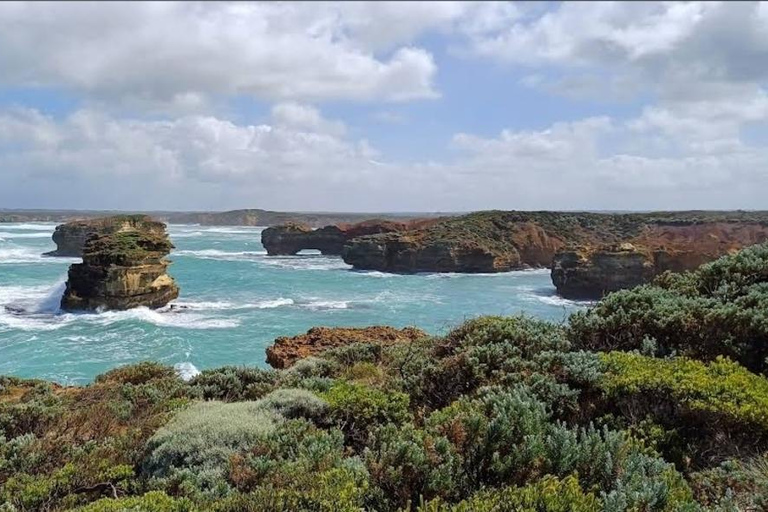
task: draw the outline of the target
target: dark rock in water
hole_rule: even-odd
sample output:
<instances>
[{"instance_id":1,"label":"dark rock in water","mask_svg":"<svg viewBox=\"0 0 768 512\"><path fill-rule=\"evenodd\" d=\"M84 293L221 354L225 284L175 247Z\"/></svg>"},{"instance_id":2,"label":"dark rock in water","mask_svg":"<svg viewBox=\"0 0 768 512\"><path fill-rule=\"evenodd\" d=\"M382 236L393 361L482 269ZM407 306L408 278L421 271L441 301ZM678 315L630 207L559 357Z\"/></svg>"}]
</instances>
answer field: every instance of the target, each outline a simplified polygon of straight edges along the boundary
<instances>
[{"instance_id":1,"label":"dark rock in water","mask_svg":"<svg viewBox=\"0 0 768 512\"><path fill-rule=\"evenodd\" d=\"M300 359L319 354L327 349L359 343L367 343L388 345L412 342L427 336L425 332L417 328L409 327L398 329L387 326L372 326L363 328L327 327L314 327L305 334L292 337L279 337L266 351L268 363L275 368L288 368Z\"/></svg>"},{"instance_id":2,"label":"dark rock in water","mask_svg":"<svg viewBox=\"0 0 768 512\"><path fill-rule=\"evenodd\" d=\"M63 310L123 310L141 306L159 309L178 297L179 290L174 280L167 273L167 267L171 264L165 258L173 247L162 223L153 221L124 227L120 230L106 234L94 233L89 236L83 250L83 262L70 266L66 288L61 304Z\"/></svg>"},{"instance_id":3,"label":"dark rock in water","mask_svg":"<svg viewBox=\"0 0 768 512\"><path fill-rule=\"evenodd\" d=\"M417 224L430 221L397 222L382 220L369 220L362 223L330 225L317 229L313 229L306 224L290 223L265 229L262 233L262 243L267 251L268 255L294 255L305 249L319 250L323 255L341 255L346 242L356 237L373 234L404 231Z\"/></svg>"},{"instance_id":4,"label":"dark rock in water","mask_svg":"<svg viewBox=\"0 0 768 512\"><path fill-rule=\"evenodd\" d=\"M73 221L57 226L52 237L57 246L56 250L44 253L45 256L71 257L81 257L83 253L83 248L88 238L95 233L105 234L128 230L138 229L158 233L165 233L165 224L154 220L146 215L119 215L115 216Z\"/></svg>"}]
</instances>

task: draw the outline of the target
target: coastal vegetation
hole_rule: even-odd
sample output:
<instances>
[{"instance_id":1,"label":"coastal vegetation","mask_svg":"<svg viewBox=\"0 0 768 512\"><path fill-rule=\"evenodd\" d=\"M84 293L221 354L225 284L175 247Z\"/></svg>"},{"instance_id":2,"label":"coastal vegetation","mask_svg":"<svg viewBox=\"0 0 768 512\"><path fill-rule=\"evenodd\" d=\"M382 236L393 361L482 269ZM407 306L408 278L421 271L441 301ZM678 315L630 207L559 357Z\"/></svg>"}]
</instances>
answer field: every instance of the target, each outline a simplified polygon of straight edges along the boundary
<instances>
[{"instance_id":1,"label":"coastal vegetation","mask_svg":"<svg viewBox=\"0 0 768 512\"><path fill-rule=\"evenodd\" d=\"M405 343L379 343L372 337L310 354L278 370L243 367L209 369L185 383L170 367L150 362L115 368L85 387L63 387L46 381L0 377L0 511L174 511L320 511L523 512L714 511L765 510L768 504L768 244L749 248L683 274L662 274L651 284L613 294L559 325L523 316L474 318L439 336L421 336Z\"/></svg>"}]
</instances>

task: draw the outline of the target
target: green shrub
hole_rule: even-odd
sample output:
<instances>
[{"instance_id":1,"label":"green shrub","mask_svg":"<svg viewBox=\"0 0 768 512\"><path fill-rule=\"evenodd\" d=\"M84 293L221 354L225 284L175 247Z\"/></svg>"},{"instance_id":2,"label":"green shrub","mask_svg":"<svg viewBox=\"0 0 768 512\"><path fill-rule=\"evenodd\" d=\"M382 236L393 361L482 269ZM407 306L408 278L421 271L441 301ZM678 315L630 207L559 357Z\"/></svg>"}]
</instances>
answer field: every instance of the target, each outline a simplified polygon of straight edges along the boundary
<instances>
[{"instance_id":1,"label":"green shrub","mask_svg":"<svg viewBox=\"0 0 768 512\"><path fill-rule=\"evenodd\" d=\"M328 411L328 403L313 393L304 389L283 388L273 391L257 402L263 407L280 414L288 418L299 418L301 417L316 420L322 420L326 415Z\"/></svg>"},{"instance_id":2,"label":"green shrub","mask_svg":"<svg viewBox=\"0 0 768 512\"><path fill-rule=\"evenodd\" d=\"M401 426L390 424L381 427L375 431L363 454L376 491L369 499L370 508L377 510L393 510L399 507L405 507L409 503L417 503L420 498L430 499L436 497L440 497L450 500L459 497L464 484L461 480L462 474L460 460L451 444L445 437L437 436L408 424Z\"/></svg>"},{"instance_id":3,"label":"green shrub","mask_svg":"<svg viewBox=\"0 0 768 512\"><path fill-rule=\"evenodd\" d=\"M185 488L192 487L216 494L226 491L228 485L222 480L231 458L234 454L246 451L275 429L280 422L280 417L257 402L224 403L218 402L199 402L180 412L164 427L158 430L149 440L147 447L148 454L143 463L143 473L154 479L160 479L159 485Z\"/></svg>"},{"instance_id":4,"label":"green shrub","mask_svg":"<svg viewBox=\"0 0 768 512\"><path fill-rule=\"evenodd\" d=\"M239 491L264 495L266 489L274 489L287 492L298 499L314 503L335 503L343 508L354 505L359 508L368 486L368 474L362 462L356 458L345 457L344 436L339 430L324 431L303 420L294 420L281 424L276 430L254 445L247 453L233 457L230 469L230 479Z\"/></svg>"},{"instance_id":5,"label":"green shrub","mask_svg":"<svg viewBox=\"0 0 768 512\"><path fill-rule=\"evenodd\" d=\"M561 480L551 476L546 476L535 483L522 487L510 487L481 491L470 498L455 505L447 504L439 500L426 503L416 508L417 512L598 512L602 510L600 500L592 493L585 492L579 484L578 478L572 476Z\"/></svg>"},{"instance_id":6,"label":"green shrub","mask_svg":"<svg viewBox=\"0 0 768 512\"><path fill-rule=\"evenodd\" d=\"M737 361L752 371L764 373L768 370L766 359L768 355L768 243L746 249L735 255L725 257L684 275L664 274L653 284L610 294L592 309L572 315L569 324L569 337L576 347L591 350L639 350L653 345L658 356L680 355L709 360L722 355Z\"/></svg>"},{"instance_id":7,"label":"green shrub","mask_svg":"<svg viewBox=\"0 0 768 512\"><path fill-rule=\"evenodd\" d=\"M471 489L484 485L498 486L505 484L524 482L540 470L549 415L545 405L541 402L527 389L521 387L513 389L487 389L476 399L463 398L450 406L434 413L427 420L428 428L451 441L462 460L462 470Z\"/></svg>"},{"instance_id":8,"label":"green shrub","mask_svg":"<svg viewBox=\"0 0 768 512\"><path fill-rule=\"evenodd\" d=\"M370 428L376 425L391 423L400 424L409 418L408 406L409 398L405 393L383 391L366 386L339 381L326 392L321 395L329 404L329 415L332 420L343 429L349 441L354 445L361 446L366 439Z\"/></svg>"},{"instance_id":9,"label":"green shrub","mask_svg":"<svg viewBox=\"0 0 768 512\"><path fill-rule=\"evenodd\" d=\"M196 512L201 509L195 506L190 500L183 498L173 498L161 492L153 491L137 497L127 497L115 499L111 498L107 498L96 501L86 506L77 509L78 512Z\"/></svg>"},{"instance_id":10,"label":"green shrub","mask_svg":"<svg viewBox=\"0 0 768 512\"><path fill-rule=\"evenodd\" d=\"M153 380L177 377L173 368L168 366L153 362L146 361L134 364L118 367L96 377L95 382L100 383L113 382L117 383L144 384Z\"/></svg>"},{"instance_id":11,"label":"green shrub","mask_svg":"<svg viewBox=\"0 0 768 512\"><path fill-rule=\"evenodd\" d=\"M718 509L735 511L746 510L768 510L768 453L754 459L740 460L727 460L720 465L691 475L692 486L696 497L699 502L708 507L718 507Z\"/></svg>"},{"instance_id":12,"label":"green shrub","mask_svg":"<svg viewBox=\"0 0 768 512\"><path fill-rule=\"evenodd\" d=\"M707 413L707 422L724 421L746 427L751 426L763 432L768 431L768 379L751 373L736 363L720 357L709 364L685 358L662 360L625 352L612 352L599 356L605 367L605 374L598 386L612 399L622 397L642 395L649 401L659 400L672 401L679 406L694 411Z\"/></svg>"},{"instance_id":13,"label":"green shrub","mask_svg":"<svg viewBox=\"0 0 768 512\"><path fill-rule=\"evenodd\" d=\"M204 370L190 381L190 386L199 392L202 398L226 401L255 400L264 396L277 387L277 382L279 375L277 371L245 367L226 366L221 368Z\"/></svg>"},{"instance_id":14,"label":"green shrub","mask_svg":"<svg viewBox=\"0 0 768 512\"><path fill-rule=\"evenodd\" d=\"M62 413L64 406L61 398L55 394L51 384L39 383L32 387L23 389L20 399L15 401L0 402L0 433L4 434L6 438L11 438L28 433L41 433Z\"/></svg>"}]
</instances>

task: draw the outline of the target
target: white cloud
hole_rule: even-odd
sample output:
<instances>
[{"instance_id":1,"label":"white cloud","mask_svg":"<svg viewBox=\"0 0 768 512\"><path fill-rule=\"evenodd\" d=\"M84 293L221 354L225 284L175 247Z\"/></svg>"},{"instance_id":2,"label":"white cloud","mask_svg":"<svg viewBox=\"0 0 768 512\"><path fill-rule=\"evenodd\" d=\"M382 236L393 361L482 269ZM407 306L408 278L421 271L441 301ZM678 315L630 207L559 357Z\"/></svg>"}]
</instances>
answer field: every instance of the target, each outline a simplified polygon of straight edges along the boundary
<instances>
[{"instance_id":1,"label":"white cloud","mask_svg":"<svg viewBox=\"0 0 768 512\"><path fill-rule=\"evenodd\" d=\"M0 114L0 163L4 184L0 192L0 202L7 205L37 203L64 207L125 208L227 209L254 206L277 209L382 211L389 210L426 211L501 208L537 209L726 208L756 208L764 205L764 190L768 189L768 151L743 145L737 147L713 146L704 151L672 140L672 155L649 152L654 137L666 136L664 123L649 123L650 114L624 124L603 116L555 124L543 130L502 131L496 138L457 133L452 142L461 151L457 158L440 162L398 163L377 152L364 140L353 140L314 108L292 104L276 107L270 124L240 125L211 116L188 116L170 121L124 120L91 110L79 111L62 120L54 120L33 110L17 110Z\"/></svg>"},{"instance_id":2,"label":"white cloud","mask_svg":"<svg viewBox=\"0 0 768 512\"><path fill-rule=\"evenodd\" d=\"M446 3L430 9L417 5L404 10L401 5L322 5L272 2L258 3L111 2L99 3L31 3L0 4L0 85L29 87L40 86L60 87L88 95L90 100L117 101L132 106L147 105L175 109L197 110L213 96L243 94L269 100L319 100L332 99L401 101L437 97L434 82L436 67L431 53L408 44L415 35L452 17L456 7ZM423 21L408 14L413 8L424 14ZM386 46L386 52L375 51Z\"/></svg>"}]
</instances>

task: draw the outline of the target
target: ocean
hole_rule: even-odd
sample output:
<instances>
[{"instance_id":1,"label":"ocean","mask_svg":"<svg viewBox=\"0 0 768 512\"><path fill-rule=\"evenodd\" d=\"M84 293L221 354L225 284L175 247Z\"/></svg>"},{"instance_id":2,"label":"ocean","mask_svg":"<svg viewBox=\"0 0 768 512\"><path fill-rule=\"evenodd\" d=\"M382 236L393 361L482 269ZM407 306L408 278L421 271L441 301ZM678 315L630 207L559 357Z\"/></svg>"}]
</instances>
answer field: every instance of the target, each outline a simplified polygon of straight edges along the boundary
<instances>
[{"instance_id":1,"label":"ocean","mask_svg":"<svg viewBox=\"0 0 768 512\"><path fill-rule=\"evenodd\" d=\"M436 335L445 332L463 321L482 314L501 315L524 313L557 322L564 321L570 313L586 305L557 297L547 269L495 274L431 274L399 275L353 270L340 259L311 252L289 257L268 257L259 240L262 228L169 225L169 232L175 248L169 273L176 278L182 292L175 303L185 308L151 310L140 308L128 311L81 314L63 313L57 309L64 287L68 265L79 259L42 257L41 253L56 248L51 239L55 223L0 223L0 374L49 379L65 384L85 384L99 374L118 365L148 360L174 365L186 378L201 369L227 365L249 365L266 367L265 349L276 337L300 334L314 326L364 326L369 325L416 326Z\"/></svg>"}]
</instances>

